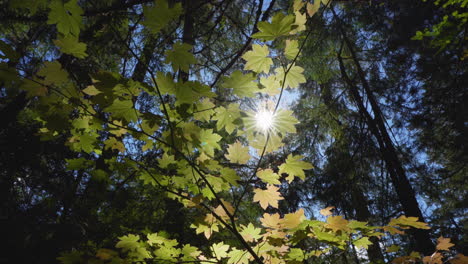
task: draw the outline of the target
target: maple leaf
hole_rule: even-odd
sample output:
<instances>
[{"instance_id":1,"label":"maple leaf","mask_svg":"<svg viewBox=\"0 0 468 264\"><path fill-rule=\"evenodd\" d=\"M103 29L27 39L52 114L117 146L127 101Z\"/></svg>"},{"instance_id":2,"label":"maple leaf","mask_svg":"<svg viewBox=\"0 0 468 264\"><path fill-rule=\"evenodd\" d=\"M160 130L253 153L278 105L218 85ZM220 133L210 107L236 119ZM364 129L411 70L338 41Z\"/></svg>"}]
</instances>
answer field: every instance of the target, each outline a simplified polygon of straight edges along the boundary
<instances>
[{"instance_id":1,"label":"maple leaf","mask_svg":"<svg viewBox=\"0 0 468 264\"><path fill-rule=\"evenodd\" d=\"M121 141L118 141L115 137L111 137L104 142L105 145L105 149L110 149L115 150L113 149L117 150L122 153L125 152L125 147Z\"/></svg>"},{"instance_id":2,"label":"maple leaf","mask_svg":"<svg viewBox=\"0 0 468 264\"><path fill-rule=\"evenodd\" d=\"M62 0L54 0L49 4L50 10L48 18L47 24L56 24L58 32L66 36L71 34L77 37L79 34L81 22L81 15L83 14L83 10L81 8L77 3L77 0L71 0L64 4Z\"/></svg>"},{"instance_id":3,"label":"maple leaf","mask_svg":"<svg viewBox=\"0 0 468 264\"><path fill-rule=\"evenodd\" d=\"M146 5L143 9L143 11L145 18L142 24L149 28L151 32L155 34L160 32L160 30L164 28L170 22L178 18L182 14L183 10L181 3L175 3L170 9L167 0L156 0L155 5L150 7Z\"/></svg>"},{"instance_id":4,"label":"maple leaf","mask_svg":"<svg viewBox=\"0 0 468 264\"><path fill-rule=\"evenodd\" d=\"M208 98L204 98L202 101L197 103L196 105L196 109L197 109L193 114L195 119L201 121L209 121L211 117L215 112L214 110L213 110L215 106Z\"/></svg>"},{"instance_id":5,"label":"maple leaf","mask_svg":"<svg viewBox=\"0 0 468 264\"><path fill-rule=\"evenodd\" d=\"M283 109L279 109L276 113L274 117L274 129L284 135L287 133L296 133L296 130L295 125L300 122L292 115L294 113L290 110Z\"/></svg>"},{"instance_id":6,"label":"maple leaf","mask_svg":"<svg viewBox=\"0 0 468 264\"><path fill-rule=\"evenodd\" d=\"M212 251L216 258L219 260L228 256L227 251L228 251L230 246L228 245L226 245L222 242L218 242L220 243L215 243L211 245Z\"/></svg>"},{"instance_id":7,"label":"maple leaf","mask_svg":"<svg viewBox=\"0 0 468 264\"><path fill-rule=\"evenodd\" d=\"M278 213L272 214L270 214L264 213L262 218L259 219L264 227L276 229L279 228L281 219L280 220L280 216Z\"/></svg>"},{"instance_id":8,"label":"maple leaf","mask_svg":"<svg viewBox=\"0 0 468 264\"><path fill-rule=\"evenodd\" d=\"M437 242L436 250L443 250L447 251L451 250L449 248L454 246L454 244L452 243L450 243L450 238L445 238L441 236L437 239L438 244Z\"/></svg>"},{"instance_id":9,"label":"maple leaf","mask_svg":"<svg viewBox=\"0 0 468 264\"><path fill-rule=\"evenodd\" d=\"M249 262L249 258L251 257L250 253L244 250L241 250L233 248L232 249L228 254L229 258L227 263L230 264L248 264Z\"/></svg>"},{"instance_id":10,"label":"maple leaf","mask_svg":"<svg viewBox=\"0 0 468 264\"><path fill-rule=\"evenodd\" d=\"M264 72L264 73L268 74L271 66L273 62L271 58L268 58L269 52L268 46L264 45L261 45L256 44L252 45L252 50L245 53L242 57L247 62L245 65L245 69L247 70L251 70L258 73Z\"/></svg>"},{"instance_id":11,"label":"maple leaf","mask_svg":"<svg viewBox=\"0 0 468 264\"><path fill-rule=\"evenodd\" d=\"M215 133L213 133L213 129L202 129L200 132L200 137L199 137L201 148L205 151L207 155L212 156L214 155L214 149L220 149L220 147L218 143L221 139L221 136Z\"/></svg>"},{"instance_id":12,"label":"maple leaf","mask_svg":"<svg viewBox=\"0 0 468 264\"><path fill-rule=\"evenodd\" d=\"M307 162L301 161L302 157L302 156L299 155L295 156L291 154L289 154L286 160L286 162L279 166L279 174L283 173L287 173L289 176L286 178L290 184L295 176L296 176L303 180L305 179L305 175L304 170L308 170L313 168L313 166Z\"/></svg>"},{"instance_id":13,"label":"maple leaf","mask_svg":"<svg viewBox=\"0 0 468 264\"><path fill-rule=\"evenodd\" d=\"M400 246L393 244L395 245L390 245L392 246L387 247L386 252L390 253L399 251L400 250Z\"/></svg>"},{"instance_id":14,"label":"maple leaf","mask_svg":"<svg viewBox=\"0 0 468 264\"><path fill-rule=\"evenodd\" d=\"M367 238L369 237L363 237L361 238L353 241L353 243L354 245L359 248L360 247L366 249L367 249L369 245L372 245L372 242Z\"/></svg>"},{"instance_id":15,"label":"maple leaf","mask_svg":"<svg viewBox=\"0 0 468 264\"><path fill-rule=\"evenodd\" d=\"M295 21L293 25L293 29L294 28L291 32L291 34L295 34L300 32L306 30L306 28L305 24L307 20L307 18L305 12L303 15L301 12L297 11L293 13L295 13Z\"/></svg>"},{"instance_id":16,"label":"maple leaf","mask_svg":"<svg viewBox=\"0 0 468 264\"><path fill-rule=\"evenodd\" d=\"M175 72L180 69L181 70L188 73L190 64L195 64L197 61L194 56L191 52L189 52L192 48L192 46L188 44L184 43L175 43L172 50L168 50L165 52L166 58L165 62L169 64L169 63L172 64L172 67L174 71Z\"/></svg>"},{"instance_id":17,"label":"maple leaf","mask_svg":"<svg viewBox=\"0 0 468 264\"><path fill-rule=\"evenodd\" d=\"M422 260L424 264L443 264L443 255L440 253L436 252L430 256L425 256Z\"/></svg>"},{"instance_id":18,"label":"maple leaf","mask_svg":"<svg viewBox=\"0 0 468 264\"><path fill-rule=\"evenodd\" d=\"M264 170L259 170L256 175L259 178L264 182L268 184L281 184L281 182L279 180L279 175L273 172L274 171L270 169L266 169Z\"/></svg>"},{"instance_id":19,"label":"maple leaf","mask_svg":"<svg viewBox=\"0 0 468 264\"><path fill-rule=\"evenodd\" d=\"M58 86L60 85L68 82L69 75L66 71L62 69L61 65L58 61L55 61L51 62L46 62L44 63L44 67L40 69L37 73L38 76L44 77L44 79L43 83L47 85L53 85Z\"/></svg>"},{"instance_id":20,"label":"maple leaf","mask_svg":"<svg viewBox=\"0 0 468 264\"><path fill-rule=\"evenodd\" d=\"M335 232L342 230L343 231L349 231L348 222L348 221L341 216L331 216L327 218L327 224L325 224L325 227L331 229Z\"/></svg>"},{"instance_id":21,"label":"maple leaf","mask_svg":"<svg viewBox=\"0 0 468 264\"><path fill-rule=\"evenodd\" d=\"M157 72L156 75L157 85L159 90L161 94L168 94L175 95L176 91L176 85L170 73L163 74L165 73L162 72Z\"/></svg>"},{"instance_id":22,"label":"maple leaf","mask_svg":"<svg viewBox=\"0 0 468 264\"><path fill-rule=\"evenodd\" d=\"M243 225L241 225L242 230L240 233L247 242L253 242L261 237L260 232L261 234L262 229L258 228L257 228L251 223L250 222L247 226Z\"/></svg>"},{"instance_id":23,"label":"maple leaf","mask_svg":"<svg viewBox=\"0 0 468 264\"><path fill-rule=\"evenodd\" d=\"M291 60L292 60L297 56L299 52L299 48L298 41L296 40L286 40L286 44L284 53L286 57L287 58Z\"/></svg>"},{"instance_id":24,"label":"maple leaf","mask_svg":"<svg viewBox=\"0 0 468 264\"><path fill-rule=\"evenodd\" d=\"M245 164L247 163L250 158L249 149L249 147L245 147L238 141L237 140L234 144L230 144L227 150L229 152L225 156L228 160L234 163Z\"/></svg>"},{"instance_id":25,"label":"maple leaf","mask_svg":"<svg viewBox=\"0 0 468 264\"><path fill-rule=\"evenodd\" d=\"M320 210L320 214L324 215L322 216L327 216L332 215L331 209L332 210L336 207L332 206L328 206L330 207L327 207L323 209Z\"/></svg>"},{"instance_id":26,"label":"maple leaf","mask_svg":"<svg viewBox=\"0 0 468 264\"><path fill-rule=\"evenodd\" d=\"M255 202L259 202L261 207L265 210L269 205L275 208L278 208L278 202L279 200L283 200L283 197L281 197L279 191L278 193L279 188L272 185L268 185L266 190L258 189L254 190L255 194L253 200Z\"/></svg>"},{"instance_id":27,"label":"maple leaf","mask_svg":"<svg viewBox=\"0 0 468 264\"><path fill-rule=\"evenodd\" d=\"M275 75L273 74L271 74L266 77L261 77L260 79L260 83L264 88L260 90L260 92L265 93L266 93L271 96L272 96L276 95L280 93L280 89L281 85L279 81L280 80L277 80Z\"/></svg>"},{"instance_id":28,"label":"maple leaf","mask_svg":"<svg viewBox=\"0 0 468 264\"><path fill-rule=\"evenodd\" d=\"M449 260L451 264L464 264L468 263L468 257L460 253L458 254L453 258Z\"/></svg>"},{"instance_id":29,"label":"maple leaf","mask_svg":"<svg viewBox=\"0 0 468 264\"><path fill-rule=\"evenodd\" d=\"M320 0L314 0L314 4L309 3L308 2L306 7L307 13L311 18L319 9L320 7Z\"/></svg>"},{"instance_id":30,"label":"maple leaf","mask_svg":"<svg viewBox=\"0 0 468 264\"><path fill-rule=\"evenodd\" d=\"M289 69L285 78L285 69L282 67L277 68L275 71L277 75L277 79L279 79L282 83L284 80L284 87L287 88L287 87L292 88L296 88L301 84L306 82L306 80L303 74L301 73L305 70L301 67L297 66L293 65L294 66L288 65L286 69L286 70Z\"/></svg>"},{"instance_id":31,"label":"maple leaf","mask_svg":"<svg viewBox=\"0 0 468 264\"><path fill-rule=\"evenodd\" d=\"M420 229L430 229L430 228L426 223L418 221L418 217L407 217L403 215L398 218L394 219L393 220L392 218L388 225L389 226L398 226L402 228L407 228L412 227Z\"/></svg>"},{"instance_id":32,"label":"maple leaf","mask_svg":"<svg viewBox=\"0 0 468 264\"><path fill-rule=\"evenodd\" d=\"M129 100L122 101L118 99L115 99L113 103L109 106L104 109L106 111L112 113L114 118L117 119L122 119L127 121L128 122L135 122L138 118L137 112L136 111L133 107L133 101Z\"/></svg>"},{"instance_id":33,"label":"maple leaf","mask_svg":"<svg viewBox=\"0 0 468 264\"><path fill-rule=\"evenodd\" d=\"M97 89L94 85L88 85L90 86L86 86L88 87L84 89L81 91L85 94L92 96L94 96L98 94L103 93Z\"/></svg>"},{"instance_id":34,"label":"maple leaf","mask_svg":"<svg viewBox=\"0 0 468 264\"><path fill-rule=\"evenodd\" d=\"M233 88L233 93L241 97L252 97L257 92L261 92L258 88L258 84L253 81L257 78L252 74L242 74L242 71L236 70L228 77L224 77L223 80L222 87L229 89L229 88Z\"/></svg>"},{"instance_id":35,"label":"maple leaf","mask_svg":"<svg viewBox=\"0 0 468 264\"><path fill-rule=\"evenodd\" d=\"M125 236L119 237L119 241L116 245L117 248L122 248L124 252L137 249L140 245L138 241L139 241L140 237L137 235L130 234Z\"/></svg>"},{"instance_id":36,"label":"maple leaf","mask_svg":"<svg viewBox=\"0 0 468 264\"><path fill-rule=\"evenodd\" d=\"M236 171L230 168L224 167L220 172L223 179L234 186L238 186L239 185L237 181L241 180L239 174L238 176Z\"/></svg>"},{"instance_id":37,"label":"maple leaf","mask_svg":"<svg viewBox=\"0 0 468 264\"><path fill-rule=\"evenodd\" d=\"M305 219L304 211L302 208L297 211L293 213L285 214L284 218L281 221L281 227L287 229L291 229L295 228L300 225L303 220Z\"/></svg>"},{"instance_id":38,"label":"maple leaf","mask_svg":"<svg viewBox=\"0 0 468 264\"><path fill-rule=\"evenodd\" d=\"M230 134L233 132L236 127L237 126L233 123L236 119L240 118L240 112L239 105L233 104L229 104L227 108L223 107L219 107L215 109L216 115L212 119L217 121L217 129L218 131L222 129L223 128Z\"/></svg>"},{"instance_id":39,"label":"maple leaf","mask_svg":"<svg viewBox=\"0 0 468 264\"><path fill-rule=\"evenodd\" d=\"M296 16L290 15L285 16L280 11L273 16L271 23L265 21L259 22L258 25L259 32L252 35L252 38L262 39L266 41L273 40L281 36L288 35L290 32Z\"/></svg>"},{"instance_id":40,"label":"maple leaf","mask_svg":"<svg viewBox=\"0 0 468 264\"><path fill-rule=\"evenodd\" d=\"M64 38L60 37L56 40L53 41L55 45L59 47L62 53L68 54L72 55L77 58L84 58L87 56L86 49L86 44L81 42L79 42L78 38L72 35L66 35Z\"/></svg>"}]
</instances>

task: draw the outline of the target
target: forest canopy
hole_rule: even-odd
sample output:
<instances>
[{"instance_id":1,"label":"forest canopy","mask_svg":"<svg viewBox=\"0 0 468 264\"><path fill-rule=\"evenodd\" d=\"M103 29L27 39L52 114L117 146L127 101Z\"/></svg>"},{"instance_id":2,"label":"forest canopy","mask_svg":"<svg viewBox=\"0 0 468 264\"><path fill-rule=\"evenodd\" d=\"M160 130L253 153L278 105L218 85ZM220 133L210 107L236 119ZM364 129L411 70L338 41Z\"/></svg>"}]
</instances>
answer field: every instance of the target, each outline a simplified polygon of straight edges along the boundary
<instances>
[{"instance_id":1,"label":"forest canopy","mask_svg":"<svg viewBox=\"0 0 468 264\"><path fill-rule=\"evenodd\" d=\"M0 184L2 233L7 241L0 263L219 263L236 264L259 263L392 263L457 264L468 263L468 176L467 0L403 0L385 1L269 0L0 0Z\"/></svg>"}]
</instances>

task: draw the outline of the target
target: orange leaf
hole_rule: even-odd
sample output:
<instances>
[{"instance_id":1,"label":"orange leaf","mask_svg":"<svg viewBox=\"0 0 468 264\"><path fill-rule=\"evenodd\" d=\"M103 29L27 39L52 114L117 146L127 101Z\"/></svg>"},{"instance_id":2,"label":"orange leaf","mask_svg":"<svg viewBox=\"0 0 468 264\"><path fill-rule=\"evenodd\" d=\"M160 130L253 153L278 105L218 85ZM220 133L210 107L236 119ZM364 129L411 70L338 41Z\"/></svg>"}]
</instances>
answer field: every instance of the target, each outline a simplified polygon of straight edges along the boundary
<instances>
[{"instance_id":1,"label":"orange leaf","mask_svg":"<svg viewBox=\"0 0 468 264\"><path fill-rule=\"evenodd\" d=\"M467 264L468 262L468 257L462 254L458 254L448 262L452 263L450 264Z\"/></svg>"},{"instance_id":2,"label":"orange leaf","mask_svg":"<svg viewBox=\"0 0 468 264\"><path fill-rule=\"evenodd\" d=\"M448 251L450 247L454 246L454 244L452 243L450 243L450 238L445 238L441 236L437 239L437 241L438 243L436 247L437 250L444 250Z\"/></svg>"},{"instance_id":3,"label":"orange leaf","mask_svg":"<svg viewBox=\"0 0 468 264\"><path fill-rule=\"evenodd\" d=\"M442 254L441 254L437 252L431 255L432 256L427 256L422 259L423 263L426 264L443 264L442 258L443 258Z\"/></svg>"},{"instance_id":4,"label":"orange leaf","mask_svg":"<svg viewBox=\"0 0 468 264\"><path fill-rule=\"evenodd\" d=\"M332 215L332 214L331 210L335 208L334 206L330 206L326 208L320 210L320 214L324 215L322 216L327 216Z\"/></svg>"},{"instance_id":5,"label":"orange leaf","mask_svg":"<svg viewBox=\"0 0 468 264\"><path fill-rule=\"evenodd\" d=\"M265 210L269 205L275 208L278 208L278 202L279 200L283 200L283 197L281 197L279 191L278 193L279 188L272 185L268 185L266 190L258 189L254 190L255 194L253 198L254 198L253 202L259 202L261 207Z\"/></svg>"}]
</instances>

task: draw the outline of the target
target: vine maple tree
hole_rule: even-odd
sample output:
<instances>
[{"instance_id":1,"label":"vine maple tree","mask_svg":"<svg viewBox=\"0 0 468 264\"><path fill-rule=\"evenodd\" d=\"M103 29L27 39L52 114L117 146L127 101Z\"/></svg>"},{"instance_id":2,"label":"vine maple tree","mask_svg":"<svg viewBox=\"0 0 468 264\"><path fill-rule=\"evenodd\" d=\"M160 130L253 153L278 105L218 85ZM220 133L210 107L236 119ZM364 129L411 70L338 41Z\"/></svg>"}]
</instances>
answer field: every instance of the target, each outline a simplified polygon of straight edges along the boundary
<instances>
[{"instance_id":1,"label":"vine maple tree","mask_svg":"<svg viewBox=\"0 0 468 264\"><path fill-rule=\"evenodd\" d=\"M46 62L32 78L2 62L2 70L11 73L10 86L18 85L31 98L38 97L32 109L40 126L39 133L45 141L67 133L67 146L74 151L102 157L103 151L110 150L117 154L104 160L108 167L120 174L135 174L142 184L151 185L165 191L169 198L176 200L200 216L191 226L197 234L203 234L209 243L208 252L189 244L181 244L163 232L123 235L115 245L116 249L99 249L93 253L78 251L66 252L59 259L64 263L92 261L96 263L116 263L139 262L178 263L192 262L205 263L298 263L328 254L333 247L344 250L348 247L367 248L371 243L369 238L400 234L409 228L429 229L415 217L400 216L383 227L371 226L364 222L346 220L342 215L333 215L330 207L319 211L325 217L324 221L308 219L303 209L287 214L279 214L277 210L282 197L281 186L306 178L305 171L314 168L299 155L288 154L281 164L274 165L263 162L264 156L280 152L285 137L296 132L295 126L298 122L292 111L279 107L285 88L294 89L306 81L298 61L304 43L310 36L307 19L331 3L326 0L311 3L295 0L289 14L278 12L268 21L258 22L258 31L250 36L257 42L242 55L245 71L237 70L210 85L197 79L185 80L179 77L181 72L187 73L198 60L192 51L194 47L188 43L176 42L165 53L165 70L157 70L145 64L146 74L152 82L145 83L126 78L116 72L101 71L92 76L92 83L83 90L57 60ZM48 23L57 27L57 37L53 42L61 52L79 59L86 58L88 43L80 42L80 32L83 22L83 12L77 0L63 1L53 0L48 5ZM158 34L166 29L185 13L181 3L171 5L164 0L157 0L143 8L142 26L153 34ZM416 253L394 260L401 263L421 259L427 263L441 263L442 251L448 251L452 244L449 239L441 237L435 254L425 258ZM108 172L97 169L94 159L79 158L67 160L70 170L87 170L101 178L107 177ZM131 152L142 152L158 148L162 153L154 166L132 158ZM242 203L257 203L261 212L257 222L244 222L241 210ZM260 96L272 96L270 102L254 110L247 109L242 103L246 99L260 99ZM142 110L136 98L144 93L155 99L159 107L149 110ZM259 111L269 111L272 120L267 128L257 126ZM213 238L214 234L226 231L239 243L235 245ZM5 43L1 50L9 61L18 56ZM251 165L247 175L241 176L234 165ZM300 244L307 240L316 240L319 246L310 247ZM128 142L140 142L139 149L128 149ZM452 263L460 263L467 258L461 255L451 259ZM137 60L141 61L131 48L127 47Z\"/></svg>"}]
</instances>

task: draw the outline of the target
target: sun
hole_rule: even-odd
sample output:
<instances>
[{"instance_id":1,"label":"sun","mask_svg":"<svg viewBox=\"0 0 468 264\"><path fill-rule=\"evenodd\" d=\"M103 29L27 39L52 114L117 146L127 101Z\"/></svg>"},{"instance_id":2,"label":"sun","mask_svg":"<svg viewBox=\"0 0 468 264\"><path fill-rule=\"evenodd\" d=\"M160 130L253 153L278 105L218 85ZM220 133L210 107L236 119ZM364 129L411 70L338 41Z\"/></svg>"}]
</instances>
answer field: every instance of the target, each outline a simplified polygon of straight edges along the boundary
<instances>
[{"instance_id":1,"label":"sun","mask_svg":"<svg viewBox=\"0 0 468 264\"><path fill-rule=\"evenodd\" d=\"M256 113L255 118L257 128L262 131L265 132L272 129L274 124L274 113L268 110L264 109L265 110L258 110L260 111Z\"/></svg>"}]
</instances>

